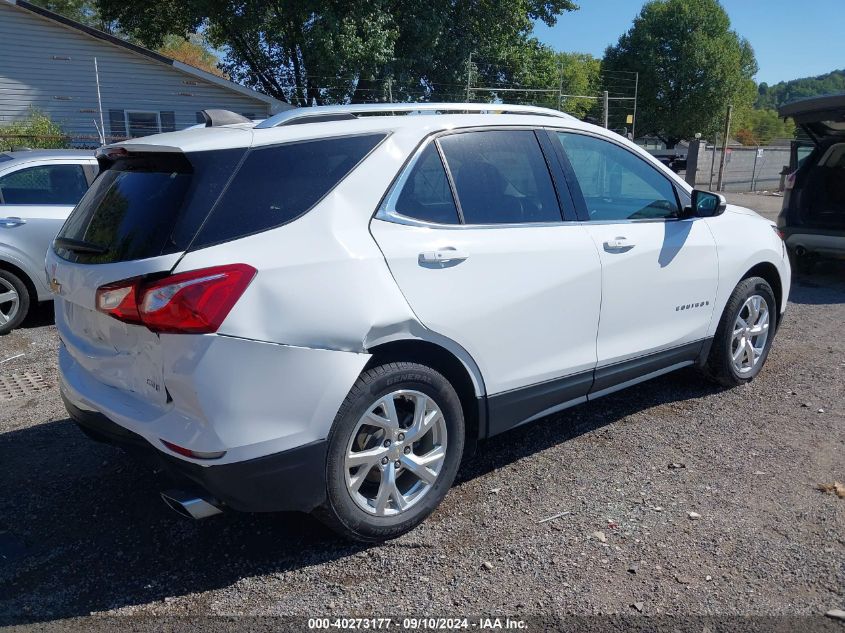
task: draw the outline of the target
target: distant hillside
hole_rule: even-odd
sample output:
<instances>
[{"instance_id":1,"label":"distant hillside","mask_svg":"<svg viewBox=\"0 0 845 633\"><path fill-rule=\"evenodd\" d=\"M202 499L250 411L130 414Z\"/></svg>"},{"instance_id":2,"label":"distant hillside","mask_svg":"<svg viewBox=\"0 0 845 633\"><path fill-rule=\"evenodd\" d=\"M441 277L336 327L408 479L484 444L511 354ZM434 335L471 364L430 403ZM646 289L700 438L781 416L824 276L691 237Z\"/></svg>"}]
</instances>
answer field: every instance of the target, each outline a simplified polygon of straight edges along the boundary
<instances>
[{"instance_id":1,"label":"distant hillside","mask_svg":"<svg viewBox=\"0 0 845 633\"><path fill-rule=\"evenodd\" d=\"M758 84L758 97L754 107L760 109L776 109L787 103L800 99L830 94L845 93L845 69L833 71L823 75L792 80L775 84L770 86L765 83Z\"/></svg>"}]
</instances>

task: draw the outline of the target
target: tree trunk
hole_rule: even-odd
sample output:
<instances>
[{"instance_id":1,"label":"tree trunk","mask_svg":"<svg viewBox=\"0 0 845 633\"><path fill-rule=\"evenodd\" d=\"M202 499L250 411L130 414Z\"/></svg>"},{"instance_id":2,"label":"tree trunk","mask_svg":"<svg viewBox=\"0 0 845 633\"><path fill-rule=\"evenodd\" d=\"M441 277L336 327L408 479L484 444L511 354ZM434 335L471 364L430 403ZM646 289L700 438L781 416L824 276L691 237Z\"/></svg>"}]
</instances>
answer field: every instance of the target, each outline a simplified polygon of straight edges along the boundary
<instances>
[{"instance_id":1,"label":"tree trunk","mask_svg":"<svg viewBox=\"0 0 845 633\"><path fill-rule=\"evenodd\" d=\"M351 103L371 103L380 101L381 93L379 92L381 82L371 79L360 78L357 83L356 88L351 98Z\"/></svg>"}]
</instances>

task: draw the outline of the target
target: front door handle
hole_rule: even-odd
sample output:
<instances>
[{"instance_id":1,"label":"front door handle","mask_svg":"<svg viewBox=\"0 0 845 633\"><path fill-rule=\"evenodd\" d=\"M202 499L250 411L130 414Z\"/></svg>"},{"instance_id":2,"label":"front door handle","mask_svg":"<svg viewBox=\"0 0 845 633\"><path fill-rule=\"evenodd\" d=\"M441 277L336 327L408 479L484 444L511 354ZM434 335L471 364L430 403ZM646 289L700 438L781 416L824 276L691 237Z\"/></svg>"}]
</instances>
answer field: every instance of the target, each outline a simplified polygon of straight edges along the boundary
<instances>
[{"instance_id":1,"label":"front door handle","mask_svg":"<svg viewBox=\"0 0 845 633\"><path fill-rule=\"evenodd\" d=\"M629 241L625 236L617 236L616 238L608 240L604 242L604 247L606 251L626 251L632 249L635 245Z\"/></svg>"},{"instance_id":2,"label":"front door handle","mask_svg":"<svg viewBox=\"0 0 845 633\"><path fill-rule=\"evenodd\" d=\"M465 260L469 257L468 253L459 250L451 247L447 247L434 251L427 251L419 254L419 262L422 264L452 264L461 262Z\"/></svg>"},{"instance_id":3,"label":"front door handle","mask_svg":"<svg viewBox=\"0 0 845 633\"><path fill-rule=\"evenodd\" d=\"M0 218L0 228L13 228L25 224L26 220L20 217L13 216L11 217L4 217Z\"/></svg>"}]
</instances>

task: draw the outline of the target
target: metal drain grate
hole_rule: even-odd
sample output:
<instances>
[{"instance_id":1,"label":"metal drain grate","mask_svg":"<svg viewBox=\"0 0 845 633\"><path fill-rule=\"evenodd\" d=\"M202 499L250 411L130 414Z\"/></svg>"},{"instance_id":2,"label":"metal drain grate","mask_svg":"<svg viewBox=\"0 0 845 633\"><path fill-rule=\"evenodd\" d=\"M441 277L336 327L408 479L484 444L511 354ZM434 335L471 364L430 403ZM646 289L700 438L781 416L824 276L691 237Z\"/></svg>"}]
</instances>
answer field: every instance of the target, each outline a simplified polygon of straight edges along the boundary
<instances>
[{"instance_id":1,"label":"metal drain grate","mask_svg":"<svg viewBox=\"0 0 845 633\"><path fill-rule=\"evenodd\" d=\"M49 388L42 376L32 371L25 371L23 372L15 372L10 374L0 375L0 401L6 401L21 397L34 395Z\"/></svg>"}]
</instances>

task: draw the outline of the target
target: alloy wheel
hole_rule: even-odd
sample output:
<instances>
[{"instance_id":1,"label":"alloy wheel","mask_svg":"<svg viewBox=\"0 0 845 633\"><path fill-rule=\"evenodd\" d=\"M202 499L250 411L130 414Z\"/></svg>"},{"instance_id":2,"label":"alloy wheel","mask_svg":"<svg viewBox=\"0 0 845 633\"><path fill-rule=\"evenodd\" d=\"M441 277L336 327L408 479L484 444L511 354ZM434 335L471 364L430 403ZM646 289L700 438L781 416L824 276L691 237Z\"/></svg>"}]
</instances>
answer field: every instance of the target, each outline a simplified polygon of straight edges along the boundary
<instances>
[{"instance_id":1,"label":"alloy wheel","mask_svg":"<svg viewBox=\"0 0 845 633\"><path fill-rule=\"evenodd\" d=\"M418 503L430 491L437 480L445 462L447 443L446 422L440 408L432 398L418 391L410 390L398 390L385 395L369 406L356 425L347 447L344 467L347 489L355 504L366 512L378 516L391 516L399 514Z\"/></svg>"},{"instance_id":2,"label":"alloy wheel","mask_svg":"<svg viewBox=\"0 0 845 633\"><path fill-rule=\"evenodd\" d=\"M734 323L731 345L731 355L734 368L741 375L751 372L761 359L769 334L769 307L765 298L755 294L747 299L740 310Z\"/></svg>"},{"instance_id":3,"label":"alloy wheel","mask_svg":"<svg viewBox=\"0 0 845 633\"><path fill-rule=\"evenodd\" d=\"M15 318L20 308L20 298L18 293L14 286L6 279L0 277L0 326L4 325Z\"/></svg>"}]
</instances>

